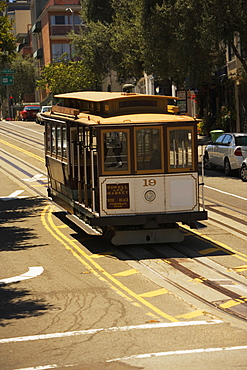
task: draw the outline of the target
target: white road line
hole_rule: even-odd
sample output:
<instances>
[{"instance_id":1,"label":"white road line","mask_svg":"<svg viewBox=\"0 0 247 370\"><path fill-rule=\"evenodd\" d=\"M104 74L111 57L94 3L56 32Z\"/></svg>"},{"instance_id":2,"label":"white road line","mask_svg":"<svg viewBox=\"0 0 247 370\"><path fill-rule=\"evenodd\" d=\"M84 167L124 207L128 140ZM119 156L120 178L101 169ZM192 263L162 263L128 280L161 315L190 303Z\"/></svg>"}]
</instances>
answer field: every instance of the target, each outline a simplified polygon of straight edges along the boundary
<instances>
[{"instance_id":1,"label":"white road line","mask_svg":"<svg viewBox=\"0 0 247 370\"><path fill-rule=\"evenodd\" d=\"M51 365L39 366L38 366L26 368L18 369L14 369L17 370L42 370L51 369L58 368L58 365L54 364ZM69 367L74 366L76 365L64 365L61 367Z\"/></svg>"},{"instance_id":2,"label":"white road line","mask_svg":"<svg viewBox=\"0 0 247 370\"><path fill-rule=\"evenodd\" d=\"M216 352L223 351L242 350L246 350L247 349L247 345L243 346L215 348L204 348L188 350L168 351L168 352L148 353L146 354L134 355L127 357L128 356L105 361L108 362L123 361L133 359L137 359L166 356L173 355L175 355L192 354L197 353Z\"/></svg>"},{"instance_id":3,"label":"white road line","mask_svg":"<svg viewBox=\"0 0 247 370\"><path fill-rule=\"evenodd\" d=\"M15 276L13 277L0 280L0 285L5 284L13 283L18 282L24 280L30 279L35 277L38 276L43 273L44 269L42 266L38 266L34 267L29 267L29 271L18 276Z\"/></svg>"},{"instance_id":4,"label":"white road line","mask_svg":"<svg viewBox=\"0 0 247 370\"><path fill-rule=\"evenodd\" d=\"M247 198L242 197L234 194L223 191L220 190L206 185L204 185L204 187L210 189L214 191L221 192L219 193L225 194L230 196L235 197L239 199L241 199L247 201Z\"/></svg>"},{"instance_id":5,"label":"white road line","mask_svg":"<svg viewBox=\"0 0 247 370\"><path fill-rule=\"evenodd\" d=\"M45 176L42 174L38 174L34 175L32 178L24 179L21 180L29 182L42 181L47 181L47 177L43 177Z\"/></svg>"},{"instance_id":6,"label":"white road line","mask_svg":"<svg viewBox=\"0 0 247 370\"><path fill-rule=\"evenodd\" d=\"M32 341L44 339L51 339L58 338L75 336L84 335L89 335L94 334L100 332L120 332L132 330L149 329L167 328L174 327L196 326L201 325L206 325L219 324L224 322L221 320L212 320L208 321L191 321L185 322L163 323L145 324L141 325L137 325L118 327L103 328L75 331L60 333L44 334L29 336L0 339L0 344L18 342Z\"/></svg>"},{"instance_id":7,"label":"white road line","mask_svg":"<svg viewBox=\"0 0 247 370\"><path fill-rule=\"evenodd\" d=\"M17 198L20 194L24 192L24 190L16 190L16 191L5 197L0 197L1 200L10 200L14 198ZM21 198L23 197L18 197Z\"/></svg>"},{"instance_id":8,"label":"white road line","mask_svg":"<svg viewBox=\"0 0 247 370\"><path fill-rule=\"evenodd\" d=\"M242 350L246 350L247 346L235 346L237 347L213 348L208 348L202 349L204 348L188 350L171 351L165 352L151 353L138 355L134 355L127 357L118 358L110 360L106 360L106 363L114 362L119 361L124 361L134 359L141 359L155 357L168 356L173 355L194 354L201 353L214 352L225 351ZM52 369L60 367L66 367L79 366L78 364L62 365L50 364L52 365L36 366L27 368L15 369L16 370L41 370Z\"/></svg>"}]
</instances>

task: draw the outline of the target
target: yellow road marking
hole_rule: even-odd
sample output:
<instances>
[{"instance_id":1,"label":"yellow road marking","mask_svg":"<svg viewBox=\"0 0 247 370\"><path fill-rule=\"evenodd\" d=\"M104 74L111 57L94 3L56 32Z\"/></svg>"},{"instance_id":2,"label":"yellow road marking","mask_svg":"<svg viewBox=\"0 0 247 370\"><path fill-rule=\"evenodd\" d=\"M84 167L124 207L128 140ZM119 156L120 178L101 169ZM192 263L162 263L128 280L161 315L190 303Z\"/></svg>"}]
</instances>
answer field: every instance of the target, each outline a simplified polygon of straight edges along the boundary
<instances>
[{"instance_id":1,"label":"yellow road marking","mask_svg":"<svg viewBox=\"0 0 247 370\"><path fill-rule=\"evenodd\" d=\"M109 255L112 255L112 252L104 252L106 253L98 254L93 254L88 257L95 259L102 258Z\"/></svg>"},{"instance_id":2,"label":"yellow road marking","mask_svg":"<svg viewBox=\"0 0 247 370\"><path fill-rule=\"evenodd\" d=\"M135 305L140 305L138 301L144 306L148 307L149 309L153 311L160 316L163 317L172 322L178 322L178 320L162 311L158 308L148 302L137 294L121 283L99 265L70 239L67 237L57 228L52 219L52 210L48 204L42 212L41 217L42 223L49 233L65 246L65 248L71 252L84 266L102 281L107 282L115 292L116 292L133 303ZM47 219L48 217L49 226L46 221L45 216L48 212ZM87 259L93 266L93 267L86 261ZM82 254L83 258L80 256ZM100 272L98 274L97 270ZM135 301L132 300L135 299Z\"/></svg>"},{"instance_id":3,"label":"yellow road marking","mask_svg":"<svg viewBox=\"0 0 247 370\"><path fill-rule=\"evenodd\" d=\"M196 278L189 280L187 281L189 282L200 283L204 283L202 282L207 281L207 279L203 277L198 277L200 278Z\"/></svg>"},{"instance_id":4,"label":"yellow road marking","mask_svg":"<svg viewBox=\"0 0 247 370\"><path fill-rule=\"evenodd\" d=\"M247 269L247 265L244 265L240 266L233 268L234 270L239 272L246 271Z\"/></svg>"},{"instance_id":5,"label":"yellow road marking","mask_svg":"<svg viewBox=\"0 0 247 370\"><path fill-rule=\"evenodd\" d=\"M232 307L240 304L244 302L238 302L234 300L230 300L224 303L219 305L219 307L224 308L230 308Z\"/></svg>"},{"instance_id":6,"label":"yellow road marking","mask_svg":"<svg viewBox=\"0 0 247 370\"><path fill-rule=\"evenodd\" d=\"M9 143L1 139L0 138L0 142L3 143L3 144L13 148L13 149L17 150L34 158L42 162L43 163L45 162L44 158L34 154L30 152L15 145Z\"/></svg>"},{"instance_id":7,"label":"yellow road marking","mask_svg":"<svg viewBox=\"0 0 247 370\"><path fill-rule=\"evenodd\" d=\"M168 289L163 288L153 291L148 292L140 294L138 295L141 297L149 297L149 298L161 295L166 294L170 291L166 290Z\"/></svg>"},{"instance_id":8,"label":"yellow road marking","mask_svg":"<svg viewBox=\"0 0 247 370\"><path fill-rule=\"evenodd\" d=\"M113 274L113 276L120 276L124 277L132 275L137 273L139 272L135 269L131 269L117 273Z\"/></svg>"},{"instance_id":9,"label":"yellow road marking","mask_svg":"<svg viewBox=\"0 0 247 370\"><path fill-rule=\"evenodd\" d=\"M189 319L204 315L205 315L205 311L197 310L198 311L194 311L190 313L179 315L175 317L179 318L182 318Z\"/></svg>"}]
</instances>

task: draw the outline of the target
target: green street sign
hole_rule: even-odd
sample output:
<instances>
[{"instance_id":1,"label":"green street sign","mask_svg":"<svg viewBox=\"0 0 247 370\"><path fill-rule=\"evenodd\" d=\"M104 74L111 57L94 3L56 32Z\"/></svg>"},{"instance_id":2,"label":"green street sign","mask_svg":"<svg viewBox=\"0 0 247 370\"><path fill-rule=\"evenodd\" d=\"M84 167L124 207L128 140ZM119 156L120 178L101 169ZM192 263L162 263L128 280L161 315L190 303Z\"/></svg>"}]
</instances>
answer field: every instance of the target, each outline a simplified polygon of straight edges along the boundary
<instances>
[{"instance_id":1,"label":"green street sign","mask_svg":"<svg viewBox=\"0 0 247 370\"><path fill-rule=\"evenodd\" d=\"M13 83L13 76L1 76L1 84L4 85L12 85Z\"/></svg>"},{"instance_id":2,"label":"green street sign","mask_svg":"<svg viewBox=\"0 0 247 370\"><path fill-rule=\"evenodd\" d=\"M2 69L2 71L0 72L8 74L9 73L16 73L16 70L14 69Z\"/></svg>"}]
</instances>

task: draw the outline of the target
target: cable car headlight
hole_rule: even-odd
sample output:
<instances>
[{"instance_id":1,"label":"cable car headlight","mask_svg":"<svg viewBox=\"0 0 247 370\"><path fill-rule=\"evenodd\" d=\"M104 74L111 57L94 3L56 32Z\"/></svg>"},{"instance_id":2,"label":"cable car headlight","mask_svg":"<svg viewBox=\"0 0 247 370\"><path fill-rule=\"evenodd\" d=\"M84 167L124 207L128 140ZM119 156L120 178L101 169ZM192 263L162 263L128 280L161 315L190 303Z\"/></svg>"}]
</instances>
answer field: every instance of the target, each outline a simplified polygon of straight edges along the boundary
<instances>
[{"instance_id":1,"label":"cable car headlight","mask_svg":"<svg viewBox=\"0 0 247 370\"><path fill-rule=\"evenodd\" d=\"M144 196L145 200L148 200L146 201L150 202L154 201L156 197L156 194L153 190L149 190L145 192Z\"/></svg>"}]
</instances>

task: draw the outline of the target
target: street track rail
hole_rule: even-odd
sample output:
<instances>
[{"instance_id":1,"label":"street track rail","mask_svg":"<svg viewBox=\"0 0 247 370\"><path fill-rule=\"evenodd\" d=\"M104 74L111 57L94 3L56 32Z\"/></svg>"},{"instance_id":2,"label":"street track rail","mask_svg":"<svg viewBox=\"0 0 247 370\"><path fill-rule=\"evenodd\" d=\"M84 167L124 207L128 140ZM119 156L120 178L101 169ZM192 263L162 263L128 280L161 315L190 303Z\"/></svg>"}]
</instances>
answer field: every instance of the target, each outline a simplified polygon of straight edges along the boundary
<instances>
[{"instance_id":1,"label":"street track rail","mask_svg":"<svg viewBox=\"0 0 247 370\"><path fill-rule=\"evenodd\" d=\"M247 214L244 210L238 209L221 202L212 200L211 198L205 198L205 203L206 203L205 207L208 212L208 220L213 222L215 224L219 225L219 227L227 228L228 230L232 232L236 235L238 235L245 240L247 240ZM247 197L245 200L247 201Z\"/></svg>"},{"instance_id":2,"label":"street track rail","mask_svg":"<svg viewBox=\"0 0 247 370\"><path fill-rule=\"evenodd\" d=\"M176 245L156 246L145 248L131 248L119 247L119 251L127 257L124 258L136 261L142 267L160 278L165 282L209 306L225 312L245 320L247 319L247 297L242 294L247 293L247 285L244 278L234 272L228 271L223 267L197 252L189 248L183 242ZM202 285L207 288L203 290Z\"/></svg>"},{"instance_id":3,"label":"street track rail","mask_svg":"<svg viewBox=\"0 0 247 370\"><path fill-rule=\"evenodd\" d=\"M6 139L7 137L11 139L16 140L20 143L20 142L26 145L31 145L36 144L40 147L35 148L43 150L44 148L44 143L42 140L40 141L30 135L24 135L17 131L14 132L14 130L10 130L0 127L0 134L3 134Z\"/></svg>"}]
</instances>

